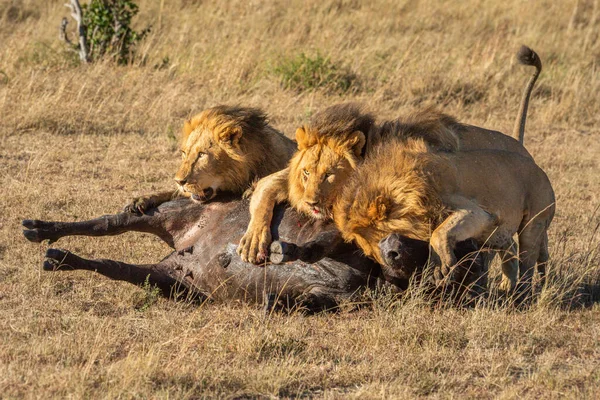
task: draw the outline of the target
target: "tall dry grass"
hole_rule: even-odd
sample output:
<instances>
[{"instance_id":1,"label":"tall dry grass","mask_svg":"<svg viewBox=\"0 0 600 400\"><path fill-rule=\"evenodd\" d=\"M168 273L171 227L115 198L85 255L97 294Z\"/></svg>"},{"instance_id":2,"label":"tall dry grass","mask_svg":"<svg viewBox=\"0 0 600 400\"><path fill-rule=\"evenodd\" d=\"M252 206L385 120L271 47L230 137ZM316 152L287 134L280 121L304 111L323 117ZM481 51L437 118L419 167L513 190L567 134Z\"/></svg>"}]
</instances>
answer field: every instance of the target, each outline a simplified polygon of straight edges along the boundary
<instances>
[{"instance_id":1,"label":"tall dry grass","mask_svg":"<svg viewBox=\"0 0 600 400\"><path fill-rule=\"evenodd\" d=\"M57 39L58 24L67 11L60 1L0 0L0 317L0 392L2 397L111 398L283 397L308 396L331 398L491 397L594 398L600 388L599 225L600 221L599 114L600 6L596 0L550 1L391 2L325 1L167 1L161 13L160 1L141 1L137 27L154 26L133 64L119 67L103 62L82 67ZM79 220L117 211L131 196L169 187L176 164L176 135L185 116L219 103L237 103L267 109L273 124L289 134L317 109L342 100L364 101L381 118L393 117L419 106L436 105L465 122L509 132L514 121L520 94L530 71L516 64L513 54L522 42L531 46L541 55L545 68L531 104L525 144L550 177L557 194L557 214L550 231L551 255L549 286L536 305L526 311L483 305L467 310L428 303L417 293L399 302L382 295L368 308L312 317L274 314L267 318L253 306L176 303L157 298L151 288L139 288L83 272L41 273L44 246L27 243L20 233L20 219L31 217L58 220ZM170 250L149 235L130 234L111 238L64 238L57 245L89 258L107 257L134 262L155 262ZM327 85L313 90L285 89L278 69L301 54L324 57L339 70L354 76L346 91Z\"/></svg>"}]
</instances>

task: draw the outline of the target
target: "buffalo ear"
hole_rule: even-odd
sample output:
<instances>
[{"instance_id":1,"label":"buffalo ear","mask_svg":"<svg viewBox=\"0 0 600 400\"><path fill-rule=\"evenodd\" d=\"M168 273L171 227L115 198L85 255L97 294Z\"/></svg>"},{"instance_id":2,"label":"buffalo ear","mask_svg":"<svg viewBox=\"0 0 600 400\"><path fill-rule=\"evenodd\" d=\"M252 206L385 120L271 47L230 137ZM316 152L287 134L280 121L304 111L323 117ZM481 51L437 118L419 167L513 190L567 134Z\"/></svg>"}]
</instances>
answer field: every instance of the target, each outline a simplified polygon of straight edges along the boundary
<instances>
[{"instance_id":1,"label":"buffalo ear","mask_svg":"<svg viewBox=\"0 0 600 400\"><path fill-rule=\"evenodd\" d=\"M366 138L364 133L360 131L355 131L349 135L346 144L350 150L354 153L356 157L361 157L362 153L363 153L363 149L366 143Z\"/></svg>"},{"instance_id":2,"label":"buffalo ear","mask_svg":"<svg viewBox=\"0 0 600 400\"><path fill-rule=\"evenodd\" d=\"M388 212L390 205L390 201L382 195L378 195L375 199L368 207L367 214L371 222L379 222L387 218Z\"/></svg>"},{"instance_id":3,"label":"buffalo ear","mask_svg":"<svg viewBox=\"0 0 600 400\"><path fill-rule=\"evenodd\" d=\"M308 135L306 131L303 127L298 127L295 133L295 137L297 144L298 150L304 150L311 146L309 144L309 139Z\"/></svg>"},{"instance_id":4,"label":"buffalo ear","mask_svg":"<svg viewBox=\"0 0 600 400\"><path fill-rule=\"evenodd\" d=\"M237 145L242 135L243 131L241 127L237 126L229 126L231 127L226 127L219 133L218 138L219 136L219 141L225 144L232 145Z\"/></svg>"}]
</instances>

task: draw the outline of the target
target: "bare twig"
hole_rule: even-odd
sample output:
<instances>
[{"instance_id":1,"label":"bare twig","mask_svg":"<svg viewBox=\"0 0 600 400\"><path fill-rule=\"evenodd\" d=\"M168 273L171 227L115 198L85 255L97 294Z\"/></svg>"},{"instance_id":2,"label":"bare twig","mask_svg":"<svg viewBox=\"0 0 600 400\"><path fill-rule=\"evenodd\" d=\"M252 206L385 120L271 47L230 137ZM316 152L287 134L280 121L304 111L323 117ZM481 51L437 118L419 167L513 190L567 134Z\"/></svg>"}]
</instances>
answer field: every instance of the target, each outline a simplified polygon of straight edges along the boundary
<instances>
[{"instance_id":1,"label":"bare twig","mask_svg":"<svg viewBox=\"0 0 600 400\"><path fill-rule=\"evenodd\" d=\"M114 48L118 48L120 40L119 33L121 29L122 25L120 20L118 19L117 14L116 12L113 16L113 28L114 32L113 35L111 42L111 46Z\"/></svg>"},{"instance_id":2,"label":"bare twig","mask_svg":"<svg viewBox=\"0 0 600 400\"><path fill-rule=\"evenodd\" d=\"M120 36L119 37L122 26L122 24L117 15L117 13L113 13L113 28L114 32L111 41L111 46L113 54L117 55L121 55L123 43Z\"/></svg>"},{"instance_id":3,"label":"bare twig","mask_svg":"<svg viewBox=\"0 0 600 400\"><path fill-rule=\"evenodd\" d=\"M78 0L71 0L69 4L64 4L71 9L71 15L73 19L77 22L78 35L79 39L79 55L80 59L83 63L87 63L89 60L89 55L86 37L86 27L83 23L83 16L80 4ZM63 17L63 23L66 29L65 19Z\"/></svg>"},{"instance_id":4,"label":"bare twig","mask_svg":"<svg viewBox=\"0 0 600 400\"><path fill-rule=\"evenodd\" d=\"M66 17L63 17L62 19L60 28L59 33L59 39L63 41L68 45L72 45L72 41L70 40L66 31L67 25L68 25L68 21Z\"/></svg>"}]
</instances>

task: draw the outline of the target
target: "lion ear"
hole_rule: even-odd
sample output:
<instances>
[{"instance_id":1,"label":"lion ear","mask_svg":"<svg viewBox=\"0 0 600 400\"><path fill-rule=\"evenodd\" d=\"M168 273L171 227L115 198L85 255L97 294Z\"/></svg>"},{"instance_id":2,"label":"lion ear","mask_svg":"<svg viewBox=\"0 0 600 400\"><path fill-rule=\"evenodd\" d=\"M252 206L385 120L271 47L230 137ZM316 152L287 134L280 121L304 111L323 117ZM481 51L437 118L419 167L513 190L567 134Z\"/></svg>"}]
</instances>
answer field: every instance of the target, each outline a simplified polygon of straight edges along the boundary
<instances>
[{"instance_id":1,"label":"lion ear","mask_svg":"<svg viewBox=\"0 0 600 400\"><path fill-rule=\"evenodd\" d=\"M378 195L375 199L369 206L368 209L367 214L371 222L378 222L383 220L387 217L390 204L389 200L382 195Z\"/></svg>"},{"instance_id":2,"label":"lion ear","mask_svg":"<svg viewBox=\"0 0 600 400\"><path fill-rule=\"evenodd\" d=\"M192 120L185 120L184 125L182 131L181 139L181 143L186 143L187 139L191 133L194 129L194 127L192 124Z\"/></svg>"},{"instance_id":3,"label":"lion ear","mask_svg":"<svg viewBox=\"0 0 600 400\"><path fill-rule=\"evenodd\" d=\"M302 127L297 128L297 129L295 133L295 137L297 144L298 149L300 150L304 150L310 147L308 141L308 136L304 128Z\"/></svg>"},{"instance_id":4,"label":"lion ear","mask_svg":"<svg viewBox=\"0 0 600 400\"><path fill-rule=\"evenodd\" d=\"M237 145L242 135L243 131L241 127L237 126L227 127L220 132L219 133L219 141L225 144L232 145Z\"/></svg>"},{"instance_id":5,"label":"lion ear","mask_svg":"<svg viewBox=\"0 0 600 400\"><path fill-rule=\"evenodd\" d=\"M364 133L360 131L355 131L348 136L346 143L349 149L352 150L356 157L360 157L362 155L364 146L365 146L366 140Z\"/></svg>"},{"instance_id":6,"label":"lion ear","mask_svg":"<svg viewBox=\"0 0 600 400\"><path fill-rule=\"evenodd\" d=\"M189 119L184 122L183 131L183 135L185 136L189 136L189 135L193 130L192 122L191 119Z\"/></svg>"},{"instance_id":7,"label":"lion ear","mask_svg":"<svg viewBox=\"0 0 600 400\"><path fill-rule=\"evenodd\" d=\"M201 114L199 114L192 118L185 121L183 126L181 138L181 144L183 144L187 142L188 138L193 131L199 126L202 120L202 118Z\"/></svg>"}]
</instances>

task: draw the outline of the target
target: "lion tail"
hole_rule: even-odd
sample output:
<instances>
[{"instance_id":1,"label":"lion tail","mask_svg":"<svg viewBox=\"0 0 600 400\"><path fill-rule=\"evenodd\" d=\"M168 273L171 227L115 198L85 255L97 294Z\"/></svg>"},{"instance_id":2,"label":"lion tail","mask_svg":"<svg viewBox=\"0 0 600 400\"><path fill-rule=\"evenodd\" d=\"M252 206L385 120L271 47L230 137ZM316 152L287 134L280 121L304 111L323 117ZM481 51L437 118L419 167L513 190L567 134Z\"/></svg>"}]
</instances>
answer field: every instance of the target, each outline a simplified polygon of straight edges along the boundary
<instances>
[{"instance_id":1,"label":"lion tail","mask_svg":"<svg viewBox=\"0 0 600 400\"><path fill-rule=\"evenodd\" d=\"M537 53L527 46L523 45L518 51L517 56L519 63L530 66L535 66L535 71L531 77L523 93L520 105L519 113L514 128L513 135L522 145L524 142L524 138L526 119L530 97L536 81L541 73L542 67L541 61Z\"/></svg>"}]
</instances>

